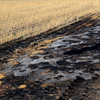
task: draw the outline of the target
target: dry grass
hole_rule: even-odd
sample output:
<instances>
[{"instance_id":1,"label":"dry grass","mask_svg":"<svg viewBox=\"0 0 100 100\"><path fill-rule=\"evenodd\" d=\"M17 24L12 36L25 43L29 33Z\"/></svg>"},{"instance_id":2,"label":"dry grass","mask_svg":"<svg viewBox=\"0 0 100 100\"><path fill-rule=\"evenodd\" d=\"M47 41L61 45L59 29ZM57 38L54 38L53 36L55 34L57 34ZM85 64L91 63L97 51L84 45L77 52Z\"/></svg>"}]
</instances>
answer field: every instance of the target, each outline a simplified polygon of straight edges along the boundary
<instances>
[{"instance_id":1,"label":"dry grass","mask_svg":"<svg viewBox=\"0 0 100 100\"><path fill-rule=\"evenodd\" d=\"M98 12L100 7L100 0L0 0L0 44L11 40L16 39L20 37L24 36L24 38L30 37L37 34L41 34L40 33L59 25L66 24L70 21L71 21L76 18L83 16L90 13Z\"/></svg>"},{"instance_id":2,"label":"dry grass","mask_svg":"<svg viewBox=\"0 0 100 100\"><path fill-rule=\"evenodd\" d=\"M55 86L53 84L49 83L45 83L43 84L39 87L45 88L49 86Z\"/></svg>"},{"instance_id":3,"label":"dry grass","mask_svg":"<svg viewBox=\"0 0 100 100\"><path fill-rule=\"evenodd\" d=\"M21 85L17 88L22 89L23 89L27 87L26 84L22 84L24 85Z\"/></svg>"},{"instance_id":4,"label":"dry grass","mask_svg":"<svg viewBox=\"0 0 100 100\"><path fill-rule=\"evenodd\" d=\"M6 76L3 76L7 73L1 73L0 75L0 79L4 78Z\"/></svg>"}]
</instances>

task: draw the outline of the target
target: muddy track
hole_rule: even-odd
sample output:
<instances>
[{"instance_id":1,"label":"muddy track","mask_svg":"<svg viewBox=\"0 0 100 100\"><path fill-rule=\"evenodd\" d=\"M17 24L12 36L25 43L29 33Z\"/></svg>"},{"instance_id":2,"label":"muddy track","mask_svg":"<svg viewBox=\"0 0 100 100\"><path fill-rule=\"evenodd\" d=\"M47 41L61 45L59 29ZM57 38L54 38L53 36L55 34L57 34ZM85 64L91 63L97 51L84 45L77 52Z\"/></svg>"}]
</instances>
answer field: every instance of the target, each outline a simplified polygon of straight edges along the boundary
<instances>
[{"instance_id":1,"label":"muddy track","mask_svg":"<svg viewBox=\"0 0 100 100\"><path fill-rule=\"evenodd\" d=\"M62 28L62 29L46 35L45 34L26 41L21 41L17 43L1 48L1 51L0 56L1 54L0 63L0 99L3 100L100 100L100 46L100 20L99 16L98 19L92 20L91 18L87 18L76 23L70 25L70 26Z\"/></svg>"}]
</instances>

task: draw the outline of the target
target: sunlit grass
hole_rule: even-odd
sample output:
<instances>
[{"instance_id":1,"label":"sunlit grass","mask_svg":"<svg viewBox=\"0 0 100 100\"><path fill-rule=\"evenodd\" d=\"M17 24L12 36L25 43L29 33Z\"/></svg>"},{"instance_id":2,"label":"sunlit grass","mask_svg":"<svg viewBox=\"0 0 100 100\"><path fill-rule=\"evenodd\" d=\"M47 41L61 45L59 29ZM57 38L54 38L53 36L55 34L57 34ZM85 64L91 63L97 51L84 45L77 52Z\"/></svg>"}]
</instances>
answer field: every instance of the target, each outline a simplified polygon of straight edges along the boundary
<instances>
[{"instance_id":1,"label":"sunlit grass","mask_svg":"<svg viewBox=\"0 0 100 100\"><path fill-rule=\"evenodd\" d=\"M99 11L100 3L99 3L100 1L98 0L0 0L0 43L3 43L11 40L16 39L23 36L25 38L35 35L40 34L40 33L48 30L49 29L53 28L53 27L68 23L70 21L76 18L83 16L87 14L92 13Z\"/></svg>"}]
</instances>

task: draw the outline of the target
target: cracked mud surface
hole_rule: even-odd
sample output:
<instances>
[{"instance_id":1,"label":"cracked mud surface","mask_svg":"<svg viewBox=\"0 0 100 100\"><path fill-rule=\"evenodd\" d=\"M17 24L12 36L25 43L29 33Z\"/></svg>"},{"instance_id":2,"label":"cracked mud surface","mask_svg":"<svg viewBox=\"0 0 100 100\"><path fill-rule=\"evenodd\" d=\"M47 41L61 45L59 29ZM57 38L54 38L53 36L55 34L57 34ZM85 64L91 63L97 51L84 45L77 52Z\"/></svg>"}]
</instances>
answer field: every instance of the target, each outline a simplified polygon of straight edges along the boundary
<instances>
[{"instance_id":1,"label":"cracked mud surface","mask_svg":"<svg viewBox=\"0 0 100 100\"><path fill-rule=\"evenodd\" d=\"M29 46L29 47L22 49L16 49L15 52L9 59L5 57L1 57L0 64L0 99L3 100L99 100L100 96L100 20L89 20L89 19L84 21L80 21L77 23L73 24L68 28L70 29L65 29L65 28L56 32L43 37L41 35L40 40L33 41Z\"/></svg>"}]
</instances>

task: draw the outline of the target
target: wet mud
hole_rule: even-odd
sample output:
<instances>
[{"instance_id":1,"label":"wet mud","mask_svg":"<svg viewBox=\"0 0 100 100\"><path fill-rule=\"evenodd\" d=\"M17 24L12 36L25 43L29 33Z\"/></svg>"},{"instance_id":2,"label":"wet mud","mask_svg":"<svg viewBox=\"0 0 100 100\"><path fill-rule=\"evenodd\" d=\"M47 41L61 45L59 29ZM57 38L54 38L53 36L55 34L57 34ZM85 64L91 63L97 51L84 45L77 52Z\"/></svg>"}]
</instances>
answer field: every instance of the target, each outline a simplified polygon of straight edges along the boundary
<instances>
[{"instance_id":1,"label":"wet mud","mask_svg":"<svg viewBox=\"0 0 100 100\"><path fill-rule=\"evenodd\" d=\"M0 99L3 100L99 100L100 96L100 21L99 19L93 20L92 20L88 18L75 23L69 26L48 35L41 36L40 39L35 40L32 42L25 42L27 43L25 44L29 46L24 46L25 48L20 47L20 45L18 49L11 48L13 49L7 50L12 52L8 54L9 57L5 56L0 58Z\"/></svg>"}]
</instances>

